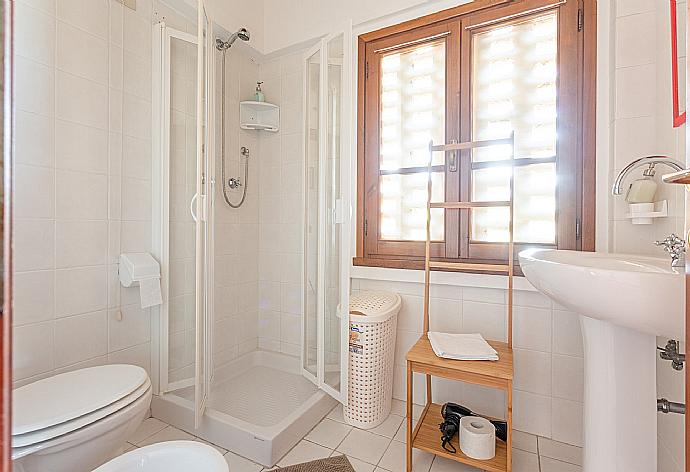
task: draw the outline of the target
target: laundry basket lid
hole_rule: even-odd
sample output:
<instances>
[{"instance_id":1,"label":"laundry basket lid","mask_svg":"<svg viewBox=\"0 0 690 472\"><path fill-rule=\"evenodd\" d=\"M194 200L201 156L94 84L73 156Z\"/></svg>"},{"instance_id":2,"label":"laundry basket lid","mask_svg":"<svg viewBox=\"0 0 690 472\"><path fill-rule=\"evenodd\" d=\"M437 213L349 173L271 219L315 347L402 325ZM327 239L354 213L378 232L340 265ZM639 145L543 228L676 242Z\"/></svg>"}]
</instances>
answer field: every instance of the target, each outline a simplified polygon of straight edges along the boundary
<instances>
[{"instance_id":1,"label":"laundry basket lid","mask_svg":"<svg viewBox=\"0 0 690 472\"><path fill-rule=\"evenodd\" d=\"M352 295L350 298L349 308L351 317L356 320L365 322L382 321L398 313L401 305L401 298L397 293L382 291L364 291Z\"/></svg>"}]
</instances>

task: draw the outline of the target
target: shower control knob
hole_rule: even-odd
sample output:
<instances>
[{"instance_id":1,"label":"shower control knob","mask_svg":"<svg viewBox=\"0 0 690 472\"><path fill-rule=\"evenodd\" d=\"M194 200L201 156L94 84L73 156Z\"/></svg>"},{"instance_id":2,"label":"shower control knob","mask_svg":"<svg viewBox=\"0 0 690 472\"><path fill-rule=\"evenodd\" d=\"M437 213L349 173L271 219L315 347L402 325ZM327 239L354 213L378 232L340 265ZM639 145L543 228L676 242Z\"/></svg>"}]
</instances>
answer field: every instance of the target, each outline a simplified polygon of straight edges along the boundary
<instances>
[{"instance_id":1,"label":"shower control knob","mask_svg":"<svg viewBox=\"0 0 690 472\"><path fill-rule=\"evenodd\" d=\"M228 180L228 187L233 190L242 186L240 179L236 178L233 177Z\"/></svg>"}]
</instances>

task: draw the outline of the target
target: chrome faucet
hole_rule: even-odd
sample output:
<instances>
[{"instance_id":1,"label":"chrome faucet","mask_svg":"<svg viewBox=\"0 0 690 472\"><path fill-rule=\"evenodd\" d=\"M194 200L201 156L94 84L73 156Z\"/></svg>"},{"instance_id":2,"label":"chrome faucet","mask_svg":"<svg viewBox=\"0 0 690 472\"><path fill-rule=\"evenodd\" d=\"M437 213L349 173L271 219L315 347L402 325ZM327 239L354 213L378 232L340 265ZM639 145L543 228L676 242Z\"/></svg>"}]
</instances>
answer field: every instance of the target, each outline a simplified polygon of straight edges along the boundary
<instances>
[{"instance_id":1,"label":"chrome faucet","mask_svg":"<svg viewBox=\"0 0 690 472\"><path fill-rule=\"evenodd\" d=\"M686 242L675 234L672 234L662 241L656 241L655 245L663 248L671 257L671 267L684 267L685 265Z\"/></svg>"},{"instance_id":2,"label":"chrome faucet","mask_svg":"<svg viewBox=\"0 0 690 472\"><path fill-rule=\"evenodd\" d=\"M621 195L622 193L623 182L625 178L630 172L639 167L648 166L649 175L654 175L654 167L658 164L663 164L677 171L681 171L685 169L685 166L681 163L669 157L661 155L654 155L640 158L633 161L624 168L621 171L616 178L612 190L612 195Z\"/></svg>"}]
</instances>

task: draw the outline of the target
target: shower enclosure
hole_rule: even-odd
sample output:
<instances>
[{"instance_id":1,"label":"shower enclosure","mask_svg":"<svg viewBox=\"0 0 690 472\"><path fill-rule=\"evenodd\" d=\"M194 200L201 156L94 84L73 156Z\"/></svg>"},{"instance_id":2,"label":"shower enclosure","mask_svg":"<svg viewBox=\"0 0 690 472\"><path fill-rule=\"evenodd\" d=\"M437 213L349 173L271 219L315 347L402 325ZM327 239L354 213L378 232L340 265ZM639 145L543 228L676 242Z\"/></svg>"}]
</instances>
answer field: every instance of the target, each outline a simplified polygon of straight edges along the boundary
<instances>
[{"instance_id":1,"label":"shower enclosure","mask_svg":"<svg viewBox=\"0 0 690 472\"><path fill-rule=\"evenodd\" d=\"M153 314L153 377L158 390L152 404L153 416L270 468L338 403L347 399L347 316L349 249L347 204L350 184L342 168L349 165L346 151L349 121L347 96L350 59L344 57L350 41L346 32L323 39L305 56L304 95L304 245L301 355L259 349L256 343L245 342L241 349L231 345L238 332L252 328L225 319L223 301L233 297L240 303L259 305L250 292L225 287L220 279L242 277L241 271L224 256L229 240L236 241L236 235L227 234L222 223L246 209L226 204L220 181L221 158L237 155L240 147L234 139L220 140L221 106L226 104L216 67L222 67L215 39L231 36L214 26L200 0L196 28L191 23L179 29L163 23L154 26L154 130L161 131L154 145L154 219L152 228L154 253L161 262L163 303ZM257 165L257 151L243 165ZM229 58L239 53L234 47L225 51ZM240 113L234 105L225 112Z\"/></svg>"}]
</instances>

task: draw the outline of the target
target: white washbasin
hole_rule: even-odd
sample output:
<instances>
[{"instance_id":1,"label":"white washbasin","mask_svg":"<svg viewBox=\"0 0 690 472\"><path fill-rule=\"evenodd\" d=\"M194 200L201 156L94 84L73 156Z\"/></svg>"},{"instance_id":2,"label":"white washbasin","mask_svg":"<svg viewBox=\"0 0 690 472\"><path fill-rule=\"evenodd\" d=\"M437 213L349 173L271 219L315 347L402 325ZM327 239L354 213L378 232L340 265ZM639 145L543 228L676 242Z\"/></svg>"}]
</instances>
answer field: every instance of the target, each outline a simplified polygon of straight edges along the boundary
<instances>
[{"instance_id":1,"label":"white washbasin","mask_svg":"<svg viewBox=\"0 0 690 472\"><path fill-rule=\"evenodd\" d=\"M656 352L656 335L683 340L685 331L684 312L684 272L671 268L671 258L540 249L532 249L520 252L520 265L526 277L536 288L554 301L579 314L584 344L584 443L583 472L622 471L657 471Z\"/></svg>"},{"instance_id":2,"label":"white washbasin","mask_svg":"<svg viewBox=\"0 0 690 472\"><path fill-rule=\"evenodd\" d=\"M159 443L133 450L114 459L94 470L94 472L186 472L193 471L216 472L229 472L228 464L220 453L212 447L196 441L169 441Z\"/></svg>"},{"instance_id":3,"label":"white washbasin","mask_svg":"<svg viewBox=\"0 0 690 472\"><path fill-rule=\"evenodd\" d=\"M645 333L677 339L683 337L685 330L684 301L684 272L671 267L671 258L544 249L530 249L521 252L519 256L521 267L526 277L538 290L570 310L597 319Z\"/></svg>"}]
</instances>

